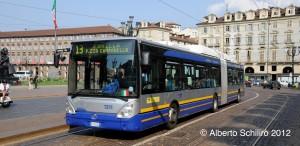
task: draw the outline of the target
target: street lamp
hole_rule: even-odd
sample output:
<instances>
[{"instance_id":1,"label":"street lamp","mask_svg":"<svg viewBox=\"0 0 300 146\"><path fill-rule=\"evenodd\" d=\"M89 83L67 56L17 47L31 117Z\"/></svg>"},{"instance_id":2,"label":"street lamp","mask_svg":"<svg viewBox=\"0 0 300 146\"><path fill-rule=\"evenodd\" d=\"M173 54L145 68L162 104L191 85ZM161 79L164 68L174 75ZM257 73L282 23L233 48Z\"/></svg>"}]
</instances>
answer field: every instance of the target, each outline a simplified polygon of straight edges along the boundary
<instances>
[{"instance_id":1,"label":"street lamp","mask_svg":"<svg viewBox=\"0 0 300 146\"><path fill-rule=\"evenodd\" d=\"M287 51L287 55L292 57L292 85L294 85L294 57L300 54L300 47L299 46L297 47L292 47L292 49L288 49Z\"/></svg>"},{"instance_id":2,"label":"street lamp","mask_svg":"<svg viewBox=\"0 0 300 146\"><path fill-rule=\"evenodd\" d=\"M128 34L129 36L133 36L133 28L132 24L133 22L134 16L129 16L129 20L127 21L128 27Z\"/></svg>"}]
</instances>

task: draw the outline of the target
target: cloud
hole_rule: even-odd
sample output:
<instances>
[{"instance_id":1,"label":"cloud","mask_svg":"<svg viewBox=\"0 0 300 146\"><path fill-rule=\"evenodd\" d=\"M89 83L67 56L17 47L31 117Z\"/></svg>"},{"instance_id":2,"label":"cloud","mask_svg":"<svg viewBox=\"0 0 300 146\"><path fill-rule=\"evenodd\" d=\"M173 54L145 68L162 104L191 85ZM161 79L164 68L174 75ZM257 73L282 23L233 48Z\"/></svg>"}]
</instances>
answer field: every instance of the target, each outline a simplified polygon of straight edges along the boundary
<instances>
[{"instance_id":1,"label":"cloud","mask_svg":"<svg viewBox=\"0 0 300 146\"><path fill-rule=\"evenodd\" d=\"M286 7L292 4L299 6L300 6L300 1L298 0L224 0L223 2L215 3L208 7L208 13L213 13L219 15L223 15L226 9L226 4L227 6L229 11L233 12L236 11L241 11L254 10L263 8L274 7L274 6L279 7Z\"/></svg>"}]
</instances>

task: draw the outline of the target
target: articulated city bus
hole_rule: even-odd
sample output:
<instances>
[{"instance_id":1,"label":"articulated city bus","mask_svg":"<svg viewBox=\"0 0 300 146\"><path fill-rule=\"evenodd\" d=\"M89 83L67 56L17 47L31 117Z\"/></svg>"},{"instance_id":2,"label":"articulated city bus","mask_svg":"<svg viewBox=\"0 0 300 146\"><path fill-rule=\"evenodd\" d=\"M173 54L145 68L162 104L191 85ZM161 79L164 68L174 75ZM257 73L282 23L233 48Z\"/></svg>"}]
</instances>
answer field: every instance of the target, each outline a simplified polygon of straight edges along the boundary
<instances>
[{"instance_id":1,"label":"articulated city bus","mask_svg":"<svg viewBox=\"0 0 300 146\"><path fill-rule=\"evenodd\" d=\"M97 128L127 131L142 131L158 125L165 124L170 129L176 126L178 119L205 110L217 111L219 106L235 101L239 102L244 94L244 85L243 66L215 57L189 51L179 47L173 47L136 38L113 38L115 39L94 40L73 42L70 57L68 80L68 89L66 123L71 126L95 127Z\"/></svg>"}]
</instances>

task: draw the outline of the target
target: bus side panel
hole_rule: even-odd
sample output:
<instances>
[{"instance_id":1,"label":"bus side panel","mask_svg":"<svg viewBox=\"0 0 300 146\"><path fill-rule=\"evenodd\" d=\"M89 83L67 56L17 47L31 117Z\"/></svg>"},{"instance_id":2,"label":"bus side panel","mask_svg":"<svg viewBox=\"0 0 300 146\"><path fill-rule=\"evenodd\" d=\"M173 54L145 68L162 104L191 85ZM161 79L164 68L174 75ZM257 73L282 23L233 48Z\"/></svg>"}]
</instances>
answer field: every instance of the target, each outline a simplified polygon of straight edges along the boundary
<instances>
[{"instance_id":1,"label":"bus side panel","mask_svg":"<svg viewBox=\"0 0 300 146\"><path fill-rule=\"evenodd\" d=\"M214 106L212 106L213 99L211 98L209 99L203 100L196 102L194 102L187 104L180 105L180 118L191 115L192 114L202 111L210 109Z\"/></svg>"}]
</instances>

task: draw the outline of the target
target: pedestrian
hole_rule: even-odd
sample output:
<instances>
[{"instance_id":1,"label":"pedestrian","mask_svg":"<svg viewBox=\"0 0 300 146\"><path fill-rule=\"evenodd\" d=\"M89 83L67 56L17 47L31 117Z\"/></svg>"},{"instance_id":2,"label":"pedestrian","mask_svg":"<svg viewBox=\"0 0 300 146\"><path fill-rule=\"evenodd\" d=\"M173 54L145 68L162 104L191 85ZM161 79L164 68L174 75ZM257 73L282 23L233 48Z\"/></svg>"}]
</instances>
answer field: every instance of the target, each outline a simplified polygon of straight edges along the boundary
<instances>
[{"instance_id":1,"label":"pedestrian","mask_svg":"<svg viewBox=\"0 0 300 146\"><path fill-rule=\"evenodd\" d=\"M28 89L31 90L33 89L32 84L32 77L30 76L31 77L27 77L28 83Z\"/></svg>"},{"instance_id":2,"label":"pedestrian","mask_svg":"<svg viewBox=\"0 0 300 146\"><path fill-rule=\"evenodd\" d=\"M37 84L38 80L38 74L36 74L33 80L35 87L36 90L37 88L38 84L37 86L38 82Z\"/></svg>"}]
</instances>

